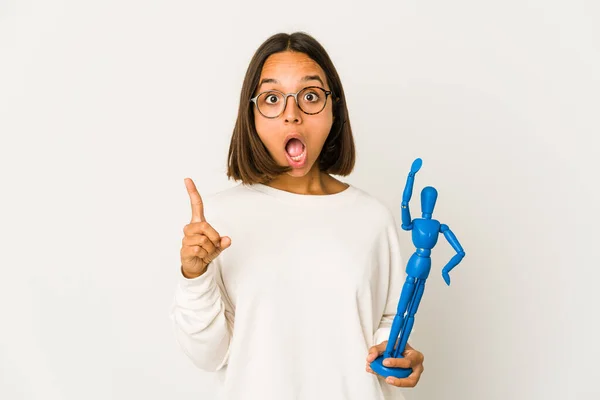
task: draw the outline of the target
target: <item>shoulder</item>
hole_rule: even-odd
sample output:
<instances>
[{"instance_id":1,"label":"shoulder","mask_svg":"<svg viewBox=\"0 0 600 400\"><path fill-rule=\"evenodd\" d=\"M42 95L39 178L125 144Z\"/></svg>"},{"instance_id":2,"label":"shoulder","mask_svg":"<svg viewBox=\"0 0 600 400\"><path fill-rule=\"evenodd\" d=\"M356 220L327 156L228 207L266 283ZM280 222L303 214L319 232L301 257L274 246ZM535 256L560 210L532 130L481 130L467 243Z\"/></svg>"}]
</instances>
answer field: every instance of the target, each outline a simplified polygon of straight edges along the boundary
<instances>
[{"instance_id":1,"label":"shoulder","mask_svg":"<svg viewBox=\"0 0 600 400\"><path fill-rule=\"evenodd\" d=\"M229 202L237 200L241 196L245 196L249 191L243 184L239 183L234 186L227 188L211 192L202 200L206 203L216 203Z\"/></svg>"},{"instance_id":2,"label":"shoulder","mask_svg":"<svg viewBox=\"0 0 600 400\"><path fill-rule=\"evenodd\" d=\"M208 219L220 218L223 214L227 214L232 210L234 210L248 203L253 191L248 190L243 184L237 184L237 185L227 188L211 192L208 194L202 196L202 198L205 214Z\"/></svg>"},{"instance_id":3,"label":"shoulder","mask_svg":"<svg viewBox=\"0 0 600 400\"><path fill-rule=\"evenodd\" d=\"M351 186L357 192L356 199L354 206L356 209L355 211L364 215L371 219L375 223L385 226L395 225L395 221L394 216L390 208L378 197L357 186Z\"/></svg>"}]
</instances>

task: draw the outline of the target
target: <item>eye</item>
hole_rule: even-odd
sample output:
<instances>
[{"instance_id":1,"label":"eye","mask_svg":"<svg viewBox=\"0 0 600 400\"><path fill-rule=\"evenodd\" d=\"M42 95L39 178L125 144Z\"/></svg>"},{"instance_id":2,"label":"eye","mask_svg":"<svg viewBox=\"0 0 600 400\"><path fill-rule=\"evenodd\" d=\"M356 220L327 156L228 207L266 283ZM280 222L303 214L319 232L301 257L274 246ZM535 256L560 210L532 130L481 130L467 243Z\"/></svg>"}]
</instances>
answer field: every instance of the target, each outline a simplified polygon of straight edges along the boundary
<instances>
[{"instance_id":1,"label":"eye","mask_svg":"<svg viewBox=\"0 0 600 400\"><path fill-rule=\"evenodd\" d=\"M308 101L309 102L315 102L319 100L319 96L315 91L311 91L304 94L304 100Z\"/></svg>"},{"instance_id":2,"label":"eye","mask_svg":"<svg viewBox=\"0 0 600 400\"><path fill-rule=\"evenodd\" d=\"M274 93L269 93L265 95L265 102L272 105L277 103L280 100L278 95Z\"/></svg>"}]
</instances>

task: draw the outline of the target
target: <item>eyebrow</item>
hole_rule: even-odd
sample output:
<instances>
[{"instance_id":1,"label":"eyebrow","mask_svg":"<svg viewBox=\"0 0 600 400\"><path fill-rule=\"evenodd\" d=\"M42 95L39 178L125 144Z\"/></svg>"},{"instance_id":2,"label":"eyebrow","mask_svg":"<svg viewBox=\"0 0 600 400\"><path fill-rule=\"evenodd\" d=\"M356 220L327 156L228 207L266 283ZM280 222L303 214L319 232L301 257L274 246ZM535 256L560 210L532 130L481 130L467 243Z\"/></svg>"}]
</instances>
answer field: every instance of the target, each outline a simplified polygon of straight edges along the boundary
<instances>
[{"instance_id":1,"label":"eyebrow","mask_svg":"<svg viewBox=\"0 0 600 400\"><path fill-rule=\"evenodd\" d=\"M322 86L325 86L320 76L316 75L307 75L300 80L303 82L314 80L316 80L320 82ZM281 83L277 80L272 78L266 78L262 79L258 87L259 89L263 84L270 83L277 84Z\"/></svg>"}]
</instances>

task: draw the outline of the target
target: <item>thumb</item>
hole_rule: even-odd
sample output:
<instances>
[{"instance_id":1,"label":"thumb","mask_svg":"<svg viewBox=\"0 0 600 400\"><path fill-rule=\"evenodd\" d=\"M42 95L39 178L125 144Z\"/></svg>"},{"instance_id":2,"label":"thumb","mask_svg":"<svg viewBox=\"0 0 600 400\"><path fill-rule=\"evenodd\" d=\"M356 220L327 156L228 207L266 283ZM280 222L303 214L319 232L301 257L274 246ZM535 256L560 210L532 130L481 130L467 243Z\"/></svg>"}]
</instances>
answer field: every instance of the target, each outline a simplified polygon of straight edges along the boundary
<instances>
[{"instance_id":1,"label":"thumb","mask_svg":"<svg viewBox=\"0 0 600 400\"><path fill-rule=\"evenodd\" d=\"M369 349L367 358L367 362L371 362L375 360L379 355L383 354L387 345L387 340L377 345L373 346Z\"/></svg>"},{"instance_id":2,"label":"thumb","mask_svg":"<svg viewBox=\"0 0 600 400\"><path fill-rule=\"evenodd\" d=\"M227 236L222 236L220 242L220 249L223 250L227 248L231 245L231 238Z\"/></svg>"},{"instance_id":3,"label":"thumb","mask_svg":"<svg viewBox=\"0 0 600 400\"><path fill-rule=\"evenodd\" d=\"M215 259L226 249L231 246L231 240L228 236L224 236L220 238L220 240L219 245L212 254L209 255L205 258L209 261L207 265L209 264Z\"/></svg>"}]
</instances>

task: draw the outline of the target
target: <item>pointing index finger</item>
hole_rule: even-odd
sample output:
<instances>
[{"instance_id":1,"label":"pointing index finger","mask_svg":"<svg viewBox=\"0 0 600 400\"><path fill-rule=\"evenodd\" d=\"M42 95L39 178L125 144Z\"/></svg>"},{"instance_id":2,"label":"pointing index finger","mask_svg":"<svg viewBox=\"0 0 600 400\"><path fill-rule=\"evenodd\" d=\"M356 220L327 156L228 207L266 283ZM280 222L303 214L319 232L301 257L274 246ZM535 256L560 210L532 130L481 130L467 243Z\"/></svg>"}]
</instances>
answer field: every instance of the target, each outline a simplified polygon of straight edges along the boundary
<instances>
[{"instance_id":1,"label":"pointing index finger","mask_svg":"<svg viewBox=\"0 0 600 400\"><path fill-rule=\"evenodd\" d=\"M190 199L192 211L192 217L191 222L201 222L205 221L202 199L194 183L190 178L184 179L185 183Z\"/></svg>"}]
</instances>

